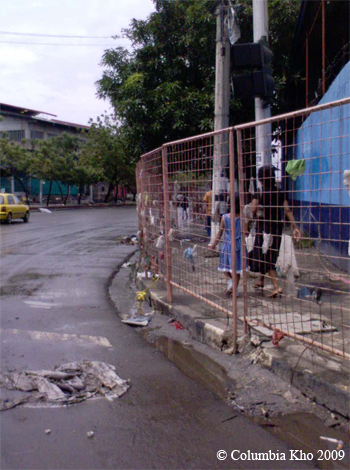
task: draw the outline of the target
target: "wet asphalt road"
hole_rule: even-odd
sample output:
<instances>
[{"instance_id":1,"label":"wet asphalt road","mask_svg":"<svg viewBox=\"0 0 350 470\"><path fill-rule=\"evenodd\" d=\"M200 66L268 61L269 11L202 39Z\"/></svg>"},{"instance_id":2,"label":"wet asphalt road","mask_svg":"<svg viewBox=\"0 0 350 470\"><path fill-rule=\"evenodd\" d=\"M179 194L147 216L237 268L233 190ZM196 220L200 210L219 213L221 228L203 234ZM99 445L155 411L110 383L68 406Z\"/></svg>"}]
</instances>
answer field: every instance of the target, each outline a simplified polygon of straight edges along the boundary
<instances>
[{"instance_id":1,"label":"wet asphalt road","mask_svg":"<svg viewBox=\"0 0 350 470\"><path fill-rule=\"evenodd\" d=\"M1 372L48 369L67 362L85 360L99 360L115 365L117 373L124 379L131 379L131 388L123 397L112 402L102 399L61 408L33 408L21 406L1 413L1 469L73 469L230 468L307 468L306 463L289 461L289 449L275 437L242 416L231 419L236 413L222 401L180 372L157 351L147 344L132 328L121 323L107 296L108 281L114 271L135 248L116 243L119 236L134 234L136 230L136 208L119 207L115 208L56 212L51 214L33 213L29 224L17 223L0 227L1 253ZM286 454L287 461L219 461L215 455L220 449L229 452L235 449L256 452L278 451ZM87 437L87 431L94 431L93 440ZM45 429L51 429L51 434L45 434Z\"/></svg>"}]
</instances>

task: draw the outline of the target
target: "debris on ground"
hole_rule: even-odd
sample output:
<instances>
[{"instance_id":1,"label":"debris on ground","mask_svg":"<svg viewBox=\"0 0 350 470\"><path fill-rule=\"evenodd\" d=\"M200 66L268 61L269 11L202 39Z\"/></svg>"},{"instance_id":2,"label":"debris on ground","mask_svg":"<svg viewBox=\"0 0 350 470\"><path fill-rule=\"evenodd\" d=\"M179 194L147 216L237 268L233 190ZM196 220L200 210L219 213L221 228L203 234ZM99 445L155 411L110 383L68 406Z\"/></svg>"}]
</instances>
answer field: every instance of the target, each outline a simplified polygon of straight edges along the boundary
<instances>
[{"instance_id":1,"label":"debris on ground","mask_svg":"<svg viewBox=\"0 0 350 470\"><path fill-rule=\"evenodd\" d=\"M94 436L94 432L93 431L89 431L88 433L87 431L87 435L90 439L91 438Z\"/></svg>"},{"instance_id":2,"label":"debris on ground","mask_svg":"<svg viewBox=\"0 0 350 470\"><path fill-rule=\"evenodd\" d=\"M341 440L337 440L339 439L332 438L321 436L320 435L320 439L323 440L336 444L337 444L337 450L341 450L343 448L344 444L345 443Z\"/></svg>"},{"instance_id":3,"label":"debris on ground","mask_svg":"<svg viewBox=\"0 0 350 470\"><path fill-rule=\"evenodd\" d=\"M122 323L127 324L133 326L138 326L140 327L147 326L150 320L150 317L148 316L146 317L136 317L130 318L123 320L121 320Z\"/></svg>"},{"instance_id":4,"label":"debris on ground","mask_svg":"<svg viewBox=\"0 0 350 470\"><path fill-rule=\"evenodd\" d=\"M45 432L45 434L50 434L51 432L51 430L50 429L46 429Z\"/></svg>"},{"instance_id":5,"label":"debris on ground","mask_svg":"<svg viewBox=\"0 0 350 470\"><path fill-rule=\"evenodd\" d=\"M136 297L137 301L142 302L146 300L147 294L147 289L146 289L142 291L138 291L136 294Z\"/></svg>"},{"instance_id":6,"label":"debris on ground","mask_svg":"<svg viewBox=\"0 0 350 470\"><path fill-rule=\"evenodd\" d=\"M171 323L171 326L176 326L174 327L178 330L183 330L184 328L178 320L173 319Z\"/></svg>"},{"instance_id":7,"label":"debris on ground","mask_svg":"<svg viewBox=\"0 0 350 470\"><path fill-rule=\"evenodd\" d=\"M259 336L252 334L250 340L251 344L252 344L256 347L260 346L261 342L261 338L260 340Z\"/></svg>"},{"instance_id":8,"label":"debris on ground","mask_svg":"<svg viewBox=\"0 0 350 470\"><path fill-rule=\"evenodd\" d=\"M4 399L0 400L0 411L2 411L10 409L20 405L29 401L30 397L28 396L23 396L18 398L12 399Z\"/></svg>"},{"instance_id":9,"label":"debris on ground","mask_svg":"<svg viewBox=\"0 0 350 470\"><path fill-rule=\"evenodd\" d=\"M242 405L238 404L236 400L231 400L231 405L232 403L233 407L237 409L243 413L245 412L245 408Z\"/></svg>"},{"instance_id":10,"label":"debris on ground","mask_svg":"<svg viewBox=\"0 0 350 470\"><path fill-rule=\"evenodd\" d=\"M131 245L136 245L138 244L138 240L136 236L134 235L132 236L128 236L122 237L121 242L122 244Z\"/></svg>"},{"instance_id":11,"label":"debris on ground","mask_svg":"<svg viewBox=\"0 0 350 470\"><path fill-rule=\"evenodd\" d=\"M287 390L283 395L284 398L290 403L295 404L293 403L298 403L298 399L292 395L291 391L289 390Z\"/></svg>"},{"instance_id":12,"label":"debris on ground","mask_svg":"<svg viewBox=\"0 0 350 470\"><path fill-rule=\"evenodd\" d=\"M152 274L149 270L147 273L147 276L145 272L141 272L137 273L137 279L142 279L149 278L149 280L152 276ZM156 275L154 276L159 277L159 275Z\"/></svg>"},{"instance_id":13,"label":"debris on ground","mask_svg":"<svg viewBox=\"0 0 350 470\"><path fill-rule=\"evenodd\" d=\"M323 293L321 289L316 287L308 288L304 286L301 286L297 293L297 298L303 299L310 300L318 304L318 305L322 305L321 298Z\"/></svg>"},{"instance_id":14,"label":"debris on ground","mask_svg":"<svg viewBox=\"0 0 350 470\"><path fill-rule=\"evenodd\" d=\"M272 344L278 347L279 343L286 335L278 329L276 327L273 331L272 340Z\"/></svg>"},{"instance_id":15,"label":"debris on ground","mask_svg":"<svg viewBox=\"0 0 350 470\"><path fill-rule=\"evenodd\" d=\"M123 264L122 267L122 268L126 268L130 266L132 264L129 262L127 262Z\"/></svg>"},{"instance_id":16,"label":"debris on ground","mask_svg":"<svg viewBox=\"0 0 350 470\"><path fill-rule=\"evenodd\" d=\"M43 213L47 213L51 214L52 213L49 209L43 208L39 208L39 211Z\"/></svg>"},{"instance_id":17,"label":"debris on ground","mask_svg":"<svg viewBox=\"0 0 350 470\"><path fill-rule=\"evenodd\" d=\"M81 402L93 397L104 397L110 400L120 397L130 388L129 382L122 379L116 374L114 366L109 364L97 361L86 361L65 364L52 370L26 371L12 373L4 375L0 375L0 386L9 390L19 390L27 393L19 398L0 400L0 412L28 402L33 403L46 403L67 405Z\"/></svg>"}]
</instances>

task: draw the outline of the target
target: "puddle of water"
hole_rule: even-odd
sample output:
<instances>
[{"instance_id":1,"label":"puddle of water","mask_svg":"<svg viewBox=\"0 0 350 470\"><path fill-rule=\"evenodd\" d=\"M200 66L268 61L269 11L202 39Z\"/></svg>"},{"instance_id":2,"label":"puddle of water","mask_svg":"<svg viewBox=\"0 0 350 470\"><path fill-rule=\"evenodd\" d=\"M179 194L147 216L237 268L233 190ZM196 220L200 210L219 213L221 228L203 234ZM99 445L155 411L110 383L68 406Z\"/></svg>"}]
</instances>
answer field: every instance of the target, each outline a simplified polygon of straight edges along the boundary
<instances>
[{"instance_id":1,"label":"puddle of water","mask_svg":"<svg viewBox=\"0 0 350 470\"><path fill-rule=\"evenodd\" d=\"M252 418L248 415L245 415L288 444L293 449L313 454L316 467L322 469L349 469L349 438L344 431L326 427L322 421L311 413L295 413L276 417L268 421L261 418ZM228 377L225 369L205 355L178 341L163 336L159 337L155 336L153 344L159 350L183 372L189 377L197 381L221 398L226 399L235 388L235 382ZM336 444L321 440L320 436L335 438L344 442L345 459L336 461L324 460L317 460L322 454L317 451L336 450Z\"/></svg>"},{"instance_id":2,"label":"puddle of water","mask_svg":"<svg viewBox=\"0 0 350 470\"><path fill-rule=\"evenodd\" d=\"M344 431L326 427L322 421L314 415L309 413L296 413L272 418L267 425L265 424L267 430L292 446L293 449L297 449L307 453L311 452L314 456L317 468L324 469L349 469L349 438ZM343 450L345 451L345 456L343 460L316 460L323 455L321 451L331 450L336 450L336 444L321 440L319 436L329 437L341 440L345 443ZM258 423L264 425L259 419Z\"/></svg>"}]
</instances>

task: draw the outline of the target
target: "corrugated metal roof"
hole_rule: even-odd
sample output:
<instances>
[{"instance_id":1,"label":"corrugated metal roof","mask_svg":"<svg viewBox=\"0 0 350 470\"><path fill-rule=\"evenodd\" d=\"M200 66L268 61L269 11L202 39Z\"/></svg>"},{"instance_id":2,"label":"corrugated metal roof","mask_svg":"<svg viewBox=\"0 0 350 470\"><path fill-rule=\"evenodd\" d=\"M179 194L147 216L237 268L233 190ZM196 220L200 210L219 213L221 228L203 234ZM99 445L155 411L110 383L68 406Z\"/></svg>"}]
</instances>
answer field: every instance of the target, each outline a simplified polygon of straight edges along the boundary
<instances>
[{"instance_id":1,"label":"corrugated metal roof","mask_svg":"<svg viewBox=\"0 0 350 470\"><path fill-rule=\"evenodd\" d=\"M84 128L88 129L91 127L89 126L83 125L69 122L53 119L52 119L48 122L51 122L68 126L76 127L80 128Z\"/></svg>"},{"instance_id":2,"label":"corrugated metal roof","mask_svg":"<svg viewBox=\"0 0 350 470\"><path fill-rule=\"evenodd\" d=\"M0 103L0 111L15 112L28 116L35 116L39 114L45 114L51 116L56 117L58 116L44 111L40 111L26 108L16 106L3 103Z\"/></svg>"}]
</instances>

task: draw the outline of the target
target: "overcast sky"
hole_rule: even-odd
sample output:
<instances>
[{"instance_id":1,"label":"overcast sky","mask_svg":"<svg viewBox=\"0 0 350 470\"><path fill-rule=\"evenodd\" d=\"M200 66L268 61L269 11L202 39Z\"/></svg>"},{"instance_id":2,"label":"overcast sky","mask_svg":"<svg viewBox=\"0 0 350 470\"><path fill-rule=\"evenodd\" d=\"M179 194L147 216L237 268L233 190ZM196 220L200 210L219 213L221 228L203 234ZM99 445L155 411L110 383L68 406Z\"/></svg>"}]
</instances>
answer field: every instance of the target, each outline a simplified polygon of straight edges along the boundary
<instances>
[{"instance_id":1,"label":"overcast sky","mask_svg":"<svg viewBox=\"0 0 350 470\"><path fill-rule=\"evenodd\" d=\"M57 115L57 119L86 125L90 117L95 118L109 108L108 103L97 99L95 95L96 89L94 84L102 75L102 69L99 65L105 46L114 45L129 46L127 39L85 39L8 35L3 32L27 33L47 35L86 36L108 36L121 34L122 29L128 27L132 18L145 19L155 9L152 0L2 0L0 12L0 103L4 103L47 112ZM7 42L74 44L97 44L101 47L88 47L12 44Z\"/></svg>"}]
</instances>

